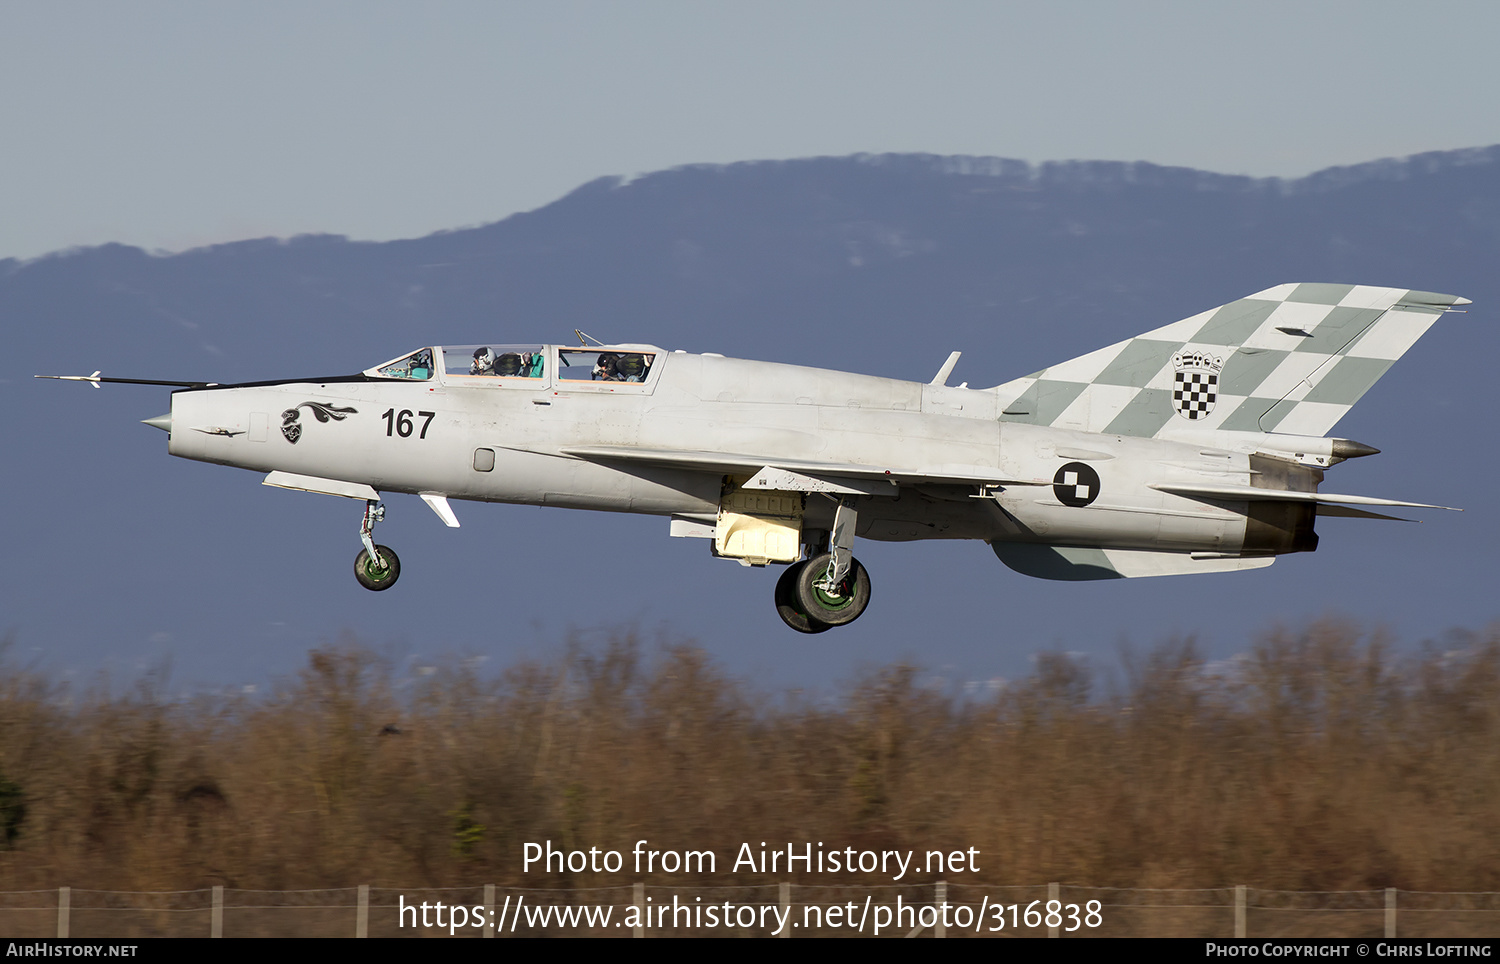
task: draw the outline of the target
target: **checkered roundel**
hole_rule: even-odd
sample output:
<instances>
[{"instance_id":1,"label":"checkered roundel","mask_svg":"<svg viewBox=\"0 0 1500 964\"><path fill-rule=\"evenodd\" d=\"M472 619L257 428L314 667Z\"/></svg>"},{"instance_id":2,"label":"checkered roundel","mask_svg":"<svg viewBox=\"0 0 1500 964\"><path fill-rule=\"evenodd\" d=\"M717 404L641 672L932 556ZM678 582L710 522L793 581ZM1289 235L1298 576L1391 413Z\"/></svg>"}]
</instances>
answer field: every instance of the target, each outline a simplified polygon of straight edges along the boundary
<instances>
[{"instance_id":1,"label":"checkered roundel","mask_svg":"<svg viewBox=\"0 0 1500 964\"><path fill-rule=\"evenodd\" d=\"M1176 413L1190 420L1197 420L1205 417L1213 411L1218 393L1218 377L1223 365L1222 359L1206 352L1186 350L1173 355L1174 370L1173 403Z\"/></svg>"},{"instance_id":2,"label":"checkered roundel","mask_svg":"<svg viewBox=\"0 0 1500 964\"><path fill-rule=\"evenodd\" d=\"M1096 471L1090 466L1081 462L1069 462L1061 467L1055 474L1053 488L1055 497L1065 505L1072 507L1083 507L1089 505L1098 497L1100 490L1100 480Z\"/></svg>"}]
</instances>

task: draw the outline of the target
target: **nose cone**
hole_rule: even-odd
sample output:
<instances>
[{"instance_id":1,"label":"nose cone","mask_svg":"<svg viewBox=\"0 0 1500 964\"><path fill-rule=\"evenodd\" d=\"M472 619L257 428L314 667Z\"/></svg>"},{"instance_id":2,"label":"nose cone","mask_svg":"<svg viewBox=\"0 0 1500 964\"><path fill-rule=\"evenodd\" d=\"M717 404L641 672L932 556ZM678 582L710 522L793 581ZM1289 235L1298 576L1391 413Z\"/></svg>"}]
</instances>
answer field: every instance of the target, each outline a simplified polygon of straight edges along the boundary
<instances>
[{"instance_id":1,"label":"nose cone","mask_svg":"<svg viewBox=\"0 0 1500 964\"><path fill-rule=\"evenodd\" d=\"M170 434L172 429L172 415L169 413L163 415L141 421L144 424L157 428Z\"/></svg>"}]
</instances>

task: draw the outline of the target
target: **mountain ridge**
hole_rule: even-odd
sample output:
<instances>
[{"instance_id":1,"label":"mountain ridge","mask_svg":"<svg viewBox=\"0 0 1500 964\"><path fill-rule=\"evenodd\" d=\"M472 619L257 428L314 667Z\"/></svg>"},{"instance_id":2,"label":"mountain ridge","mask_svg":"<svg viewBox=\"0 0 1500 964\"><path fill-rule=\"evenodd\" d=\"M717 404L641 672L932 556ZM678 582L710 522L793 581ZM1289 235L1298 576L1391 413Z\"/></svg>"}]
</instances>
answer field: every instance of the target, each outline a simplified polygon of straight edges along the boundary
<instances>
[{"instance_id":1,"label":"mountain ridge","mask_svg":"<svg viewBox=\"0 0 1500 964\"><path fill-rule=\"evenodd\" d=\"M1048 186L1097 188L1114 186L1191 188L1201 191L1290 197L1331 193L1368 183L1405 181L1466 168L1500 164L1500 144L1383 158L1320 169L1298 178L1267 177L1227 174L1183 166L1137 161L1071 159L1034 162L996 156L882 152L781 159L759 159L725 163L690 163L632 175L604 175L585 182L545 205L488 222L442 229L413 237L382 240L353 239L337 233L311 232L285 236L267 235L171 251L147 249L119 242L65 248L33 257L0 259L0 276L39 261L101 250L132 249L157 259L227 249L246 251L256 247L342 243L363 246L391 245L484 231L567 203L648 183L651 187L684 175L729 175L795 172L832 163L858 165L896 174L927 174L998 181L1014 187Z\"/></svg>"}]
</instances>

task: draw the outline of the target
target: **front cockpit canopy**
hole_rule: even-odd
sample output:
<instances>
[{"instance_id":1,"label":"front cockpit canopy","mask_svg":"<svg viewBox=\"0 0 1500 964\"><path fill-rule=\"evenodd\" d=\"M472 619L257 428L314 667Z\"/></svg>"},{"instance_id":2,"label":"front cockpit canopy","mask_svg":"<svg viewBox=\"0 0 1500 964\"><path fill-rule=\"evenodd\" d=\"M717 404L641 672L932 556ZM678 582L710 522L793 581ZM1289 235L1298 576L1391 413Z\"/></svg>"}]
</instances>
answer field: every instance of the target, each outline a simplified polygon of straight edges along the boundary
<instances>
[{"instance_id":1,"label":"front cockpit canopy","mask_svg":"<svg viewBox=\"0 0 1500 964\"><path fill-rule=\"evenodd\" d=\"M428 380L434 376L433 349L424 348L365 372L380 377L413 380Z\"/></svg>"}]
</instances>

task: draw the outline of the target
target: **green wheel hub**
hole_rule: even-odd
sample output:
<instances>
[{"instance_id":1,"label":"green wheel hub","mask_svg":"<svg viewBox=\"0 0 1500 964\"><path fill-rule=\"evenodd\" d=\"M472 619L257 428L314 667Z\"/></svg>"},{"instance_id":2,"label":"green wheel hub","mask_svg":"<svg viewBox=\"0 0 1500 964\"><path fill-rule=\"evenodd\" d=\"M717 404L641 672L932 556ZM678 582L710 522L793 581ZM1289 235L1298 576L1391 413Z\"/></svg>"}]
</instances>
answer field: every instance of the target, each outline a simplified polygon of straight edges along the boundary
<instances>
[{"instance_id":1,"label":"green wheel hub","mask_svg":"<svg viewBox=\"0 0 1500 964\"><path fill-rule=\"evenodd\" d=\"M800 564L794 580L794 592L790 593L798 611L805 614L810 621L828 625L842 625L853 621L860 616L868 605L870 594L870 584L867 572L857 559L850 558L848 572L834 585L827 584L827 576L833 560L831 554L823 553Z\"/></svg>"},{"instance_id":2,"label":"green wheel hub","mask_svg":"<svg viewBox=\"0 0 1500 964\"><path fill-rule=\"evenodd\" d=\"M818 598L825 608L832 610L841 610L853 603L854 597L848 577L837 586L837 592L831 593L820 585L814 587Z\"/></svg>"},{"instance_id":3,"label":"green wheel hub","mask_svg":"<svg viewBox=\"0 0 1500 964\"><path fill-rule=\"evenodd\" d=\"M400 574L400 561L394 552L385 546L376 546L376 556L371 556L367 550L361 550L354 563L354 573L358 582L365 588L372 591L382 591L394 585Z\"/></svg>"}]
</instances>

